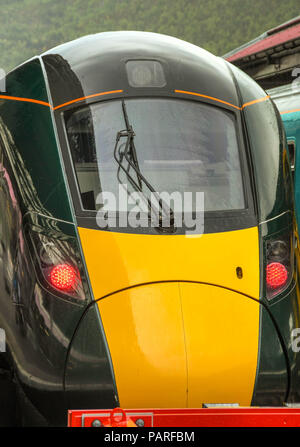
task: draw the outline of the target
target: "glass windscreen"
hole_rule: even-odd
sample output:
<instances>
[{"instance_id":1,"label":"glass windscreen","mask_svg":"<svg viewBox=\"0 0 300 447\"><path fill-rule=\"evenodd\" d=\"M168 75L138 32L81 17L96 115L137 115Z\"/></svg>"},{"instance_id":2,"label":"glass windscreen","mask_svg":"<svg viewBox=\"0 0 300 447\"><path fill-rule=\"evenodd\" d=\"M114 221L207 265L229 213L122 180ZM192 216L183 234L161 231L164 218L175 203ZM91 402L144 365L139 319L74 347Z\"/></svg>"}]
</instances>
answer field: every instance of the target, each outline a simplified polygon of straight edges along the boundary
<instances>
[{"instance_id":1,"label":"glass windscreen","mask_svg":"<svg viewBox=\"0 0 300 447\"><path fill-rule=\"evenodd\" d=\"M139 98L96 103L68 113L65 117L65 124L83 209L97 211L104 205L97 198L101 192L111 192L118 198L120 185L127 184L127 194L139 189L146 197L151 191L172 193L199 192L204 193L204 211L216 211L237 210L245 208L241 170L234 115L220 108L197 102L164 98ZM116 211L120 211L120 202L116 200Z\"/></svg>"}]
</instances>

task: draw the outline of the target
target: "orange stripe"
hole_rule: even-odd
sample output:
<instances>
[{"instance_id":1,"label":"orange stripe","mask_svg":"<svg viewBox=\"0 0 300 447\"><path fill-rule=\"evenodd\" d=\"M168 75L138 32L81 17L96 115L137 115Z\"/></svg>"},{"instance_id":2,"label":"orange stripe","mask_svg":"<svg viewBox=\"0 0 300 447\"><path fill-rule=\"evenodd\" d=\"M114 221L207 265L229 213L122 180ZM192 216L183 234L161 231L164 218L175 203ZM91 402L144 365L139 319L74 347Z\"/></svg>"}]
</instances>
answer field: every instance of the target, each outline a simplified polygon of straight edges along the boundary
<instances>
[{"instance_id":1,"label":"orange stripe","mask_svg":"<svg viewBox=\"0 0 300 447\"><path fill-rule=\"evenodd\" d=\"M117 93L121 93L124 91L122 90L114 90L116 91L111 91L103 92L83 97L79 98L73 100L57 106L52 108L50 104L46 102L28 98L15 97L6 95L0 95L0 99L13 100L15 101L28 102L34 103L50 107L53 110L55 110L63 107L70 104L82 101L89 98L100 96Z\"/></svg>"},{"instance_id":2,"label":"orange stripe","mask_svg":"<svg viewBox=\"0 0 300 447\"><path fill-rule=\"evenodd\" d=\"M270 98L269 94L268 96L267 94L265 97L254 100L246 103L242 105L242 109L246 107L257 103L262 102Z\"/></svg>"},{"instance_id":3,"label":"orange stripe","mask_svg":"<svg viewBox=\"0 0 300 447\"><path fill-rule=\"evenodd\" d=\"M98 93L75 99L71 101L64 103L53 108L53 110L56 110L63 107L73 103L82 101L89 98L105 95L113 94L117 93L121 93L124 91L122 90L113 90L115 91L110 91Z\"/></svg>"},{"instance_id":4,"label":"orange stripe","mask_svg":"<svg viewBox=\"0 0 300 447\"><path fill-rule=\"evenodd\" d=\"M46 106L51 107L49 103L46 102L33 99L27 98L14 97L5 95L0 95L0 99L14 100L15 101L28 102L35 103Z\"/></svg>"},{"instance_id":5,"label":"orange stripe","mask_svg":"<svg viewBox=\"0 0 300 447\"><path fill-rule=\"evenodd\" d=\"M241 108L235 105L225 101L221 100L217 98L208 96L206 95L193 92L179 90L175 90L175 93L180 93L185 94L198 96L210 99L218 102L223 103L230 106L235 108L239 110L241 110Z\"/></svg>"},{"instance_id":6,"label":"orange stripe","mask_svg":"<svg viewBox=\"0 0 300 447\"><path fill-rule=\"evenodd\" d=\"M292 110L280 112L281 115L290 113L299 112L300 110L300 109L294 109Z\"/></svg>"},{"instance_id":7,"label":"orange stripe","mask_svg":"<svg viewBox=\"0 0 300 447\"><path fill-rule=\"evenodd\" d=\"M217 98L193 92L179 90L175 90L175 93L181 93L185 94L198 96L210 99L214 101L220 102L235 108L236 109L241 110L246 107L251 105L257 103L264 101L270 98L270 96L268 95L262 98L257 99L246 103L241 106L243 107L239 107L235 105Z\"/></svg>"},{"instance_id":8,"label":"orange stripe","mask_svg":"<svg viewBox=\"0 0 300 447\"><path fill-rule=\"evenodd\" d=\"M29 102L47 106L55 110L74 103L82 101L89 98L118 93L122 93L124 90L113 90L115 91L110 91L98 93L75 99L52 108L50 104L46 102L38 100L27 98L23 98L4 95L0 95L0 99L14 100L16 101ZM251 101L244 104L240 107L223 100L217 98L202 94L193 92L178 90L174 90L175 93L179 93L197 96L202 97L228 105L236 109L241 110L248 106L264 101L271 97L268 95L262 98ZM294 110L283 112L280 114L290 113L300 111L300 109L294 109Z\"/></svg>"}]
</instances>

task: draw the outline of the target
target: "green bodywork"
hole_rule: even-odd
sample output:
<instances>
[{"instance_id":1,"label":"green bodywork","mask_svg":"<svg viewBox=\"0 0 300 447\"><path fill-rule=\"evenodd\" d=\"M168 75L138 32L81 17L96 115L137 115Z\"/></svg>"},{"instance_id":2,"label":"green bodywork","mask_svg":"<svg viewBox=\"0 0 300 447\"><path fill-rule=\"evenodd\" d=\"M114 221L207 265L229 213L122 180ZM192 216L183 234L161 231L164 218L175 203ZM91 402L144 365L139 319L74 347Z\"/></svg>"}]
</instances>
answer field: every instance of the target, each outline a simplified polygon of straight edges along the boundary
<instances>
[{"instance_id":1,"label":"green bodywork","mask_svg":"<svg viewBox=\"0 0 300 447\"><path fill-rule=\"evenodd\" d=\"M47 408L48 399L59 406L59 392L64 391L68 408L90 406L93 398L106 408L118 405L111 361L100 316L94 305L78 237L72 203L57 136L50 96L47 89L47 80L40 58L35 58L7 75L7 98L0 98L0 132L17 186L24 230L54 233L74 244L81 260L82 278L86 277L85 293L88 300L78 306L65 299L55 299L50 291L43 289L34 276L30 279L33 283L34 295L28 293L24 282L19 287L21 297L34 296L29 303L18 302L23 318L33 329L29 346L25 346L26 338L20 335L19 347L29 355L23 362L24 376L19 378L28 395L47 419L55 418L55 411L60 412L62 422L66 408ZM241 116L243 123L246 158L251 168L251 181L248 186L254 197L260 235L260 326L257 374L252 405L280 405L287 399L299 402L299 355L293 352L291 344L291 330L299 327L299 289L297 269L288 288L270 302L266 299L265 280L265 241L294 227L292 180L289 168L285 135L272 103L268 100L243 109ZM262 99L265 94L256 83L233 66L232 73L239 87L240 104ZM29 360L36 350L46 362L43 372L52 374L54 382L48 381L51 386L43 392L45 399L39 397L39 376L34 382L34 364ZM296 134L297 121L300 117L300 113L285 123L288 137L298 139L299 147L300 135ZM24 260L14 268L22 278ZM49 313L49 325L42 318L41 308ZM93 374L89 373L89 362L84 359L92 358L94 367ZM30 258L30 245L21 259ZM88 342L93 338L91 333L96 334L93 346ZM300 158L296 163L296 176L299 171ZM297 176L295 180L297 203ZM26 377L30 377L30 383L26 383ZM266 127L266 118L271 125ZM299 182L299 208L300 204L300 186ZM82 396L83 388L87 392Z\"/></svg>"},{"instance_id":2,"label":"green bodywork","mask_svg":"<svg viewBox=\"0 0 300 447\"><path fill-rule=\"evenodd\" d=\"M0 124L2 136L15 174L26 211L35 211L47 216L52 217L74 223L62 168L59 149L54 130L50 106L32 102L2 99L0 97ZM6 95L11 97L33 99L47 103L49 102L43 71L39 59L35 59L7 75L6 86Z\"/></svg>"},{"instance_id":3,"label":"green bodywork","mask_svg":"<svg viewBox=\"0 0 300 447\"><path fill-rule=\"evenodd\" d=\"M294 142L295 146L295 162L294 185L295 208L298 226L300 222L300 157L299 153L300 147L300 88L299 83L287 85L272 89L268 91L271 97L274 101L281 115L284 126L287 139L288 142Z\"/></svg>"},{"instance_id":4,"label":"green bodywork","mask_svg":"<svg viewBox=\"0 0 300 447\"><path fill-rule=\"evenodd\" d=\"M279 117L279 113L270 100L264 100L244 109L243 113L247 130L245 136L251 149L251 153L259 220L260 248L260 334L257 375L253 397L252 405L282 405L283 401L299 402L299 380L298 373L300 366L300 359L296 352L293 353L291 335L293 329L299 328L299 302L300 298L298 280L298 265L296 261L293 280L285 290L270 301L266 297L266 244L269 239L280 239L281 235L292 233L295 227L292 177L290 169L284 128ZM255 82L235 67L232 67L239 84L239 89L243 104L253 100L254 94L257 99L264 97L265 93ZM266 127L266 120L271 125Z\"/></svg>"}]
</instances>

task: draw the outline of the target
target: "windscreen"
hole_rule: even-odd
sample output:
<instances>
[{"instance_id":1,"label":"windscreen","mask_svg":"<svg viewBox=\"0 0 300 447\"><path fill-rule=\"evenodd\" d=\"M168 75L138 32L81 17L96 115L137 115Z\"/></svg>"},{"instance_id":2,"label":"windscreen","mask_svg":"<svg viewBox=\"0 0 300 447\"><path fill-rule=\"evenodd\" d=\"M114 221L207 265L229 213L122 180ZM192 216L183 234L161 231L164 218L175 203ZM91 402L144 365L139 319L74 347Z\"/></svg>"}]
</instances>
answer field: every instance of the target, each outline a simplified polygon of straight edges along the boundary
<instances>
[{"instance_id":1,"label":"windscreen","mask_svg":"<svg viewBox=\"0 0 300 447\"><path fill-rule=\"evenodd\" d=\"M66 129L83 210L99 210L103 205L97 197L103 192L111 192L118 198L120 185L127 184L127 194L139 189L147 196L152 189L159 193L166 192L170 194L177 192L204 193L204 210L210 212L243 209L245 206L240 161L236 130L235 116L224 109L197 102L164 98L139 98L96 103L68 113L65 117ZM116 200L116 211L120 210L120 202Z\"/></svg>"}]
</instances>

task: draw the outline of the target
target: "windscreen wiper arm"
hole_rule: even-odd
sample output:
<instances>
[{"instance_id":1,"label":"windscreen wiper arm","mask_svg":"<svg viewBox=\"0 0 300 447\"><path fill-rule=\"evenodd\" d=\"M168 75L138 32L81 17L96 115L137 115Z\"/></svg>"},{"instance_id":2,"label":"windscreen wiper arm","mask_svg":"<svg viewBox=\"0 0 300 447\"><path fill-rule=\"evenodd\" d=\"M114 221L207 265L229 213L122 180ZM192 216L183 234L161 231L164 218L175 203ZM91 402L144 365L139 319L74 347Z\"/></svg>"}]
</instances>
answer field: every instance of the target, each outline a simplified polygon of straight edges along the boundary
<instances>
[{"instance_id":1,"label":"windscreen wiper arm","mask_svg":"<svg viewBox=\"0 0 300 447\"><path fill-rule=\"evenodd\" d=\"M153 209L154 205L152 201L147 197L143 190L143 183L153 193L156 198L159 205L159 210L157 211L159 222L159 226L163 228L163 219L161 213L161 209L168 215L165 209L167 207L170 217L170 228L174 230L174 213L171 207L166 205L150 183L141 172L139 166L134 143L134 139L135 133L131 125L130 125L126 108L124 99L122 102L122 108L126 126L126 130L118 131L116 138L116 142L114 150L114 157L119 166L119 169L123 169L129 180L136 190L140 191L148 203L150 210ZM120 150L123 145L120 146L118 152L118 146L119 142L122 137L126 137L127 138L124 151L122 153ZM130 167L133 169L137 176L138 182L129 174ZM128 164L127 169L123 164L124 158Z\"/></svg>"}]
</instances>

